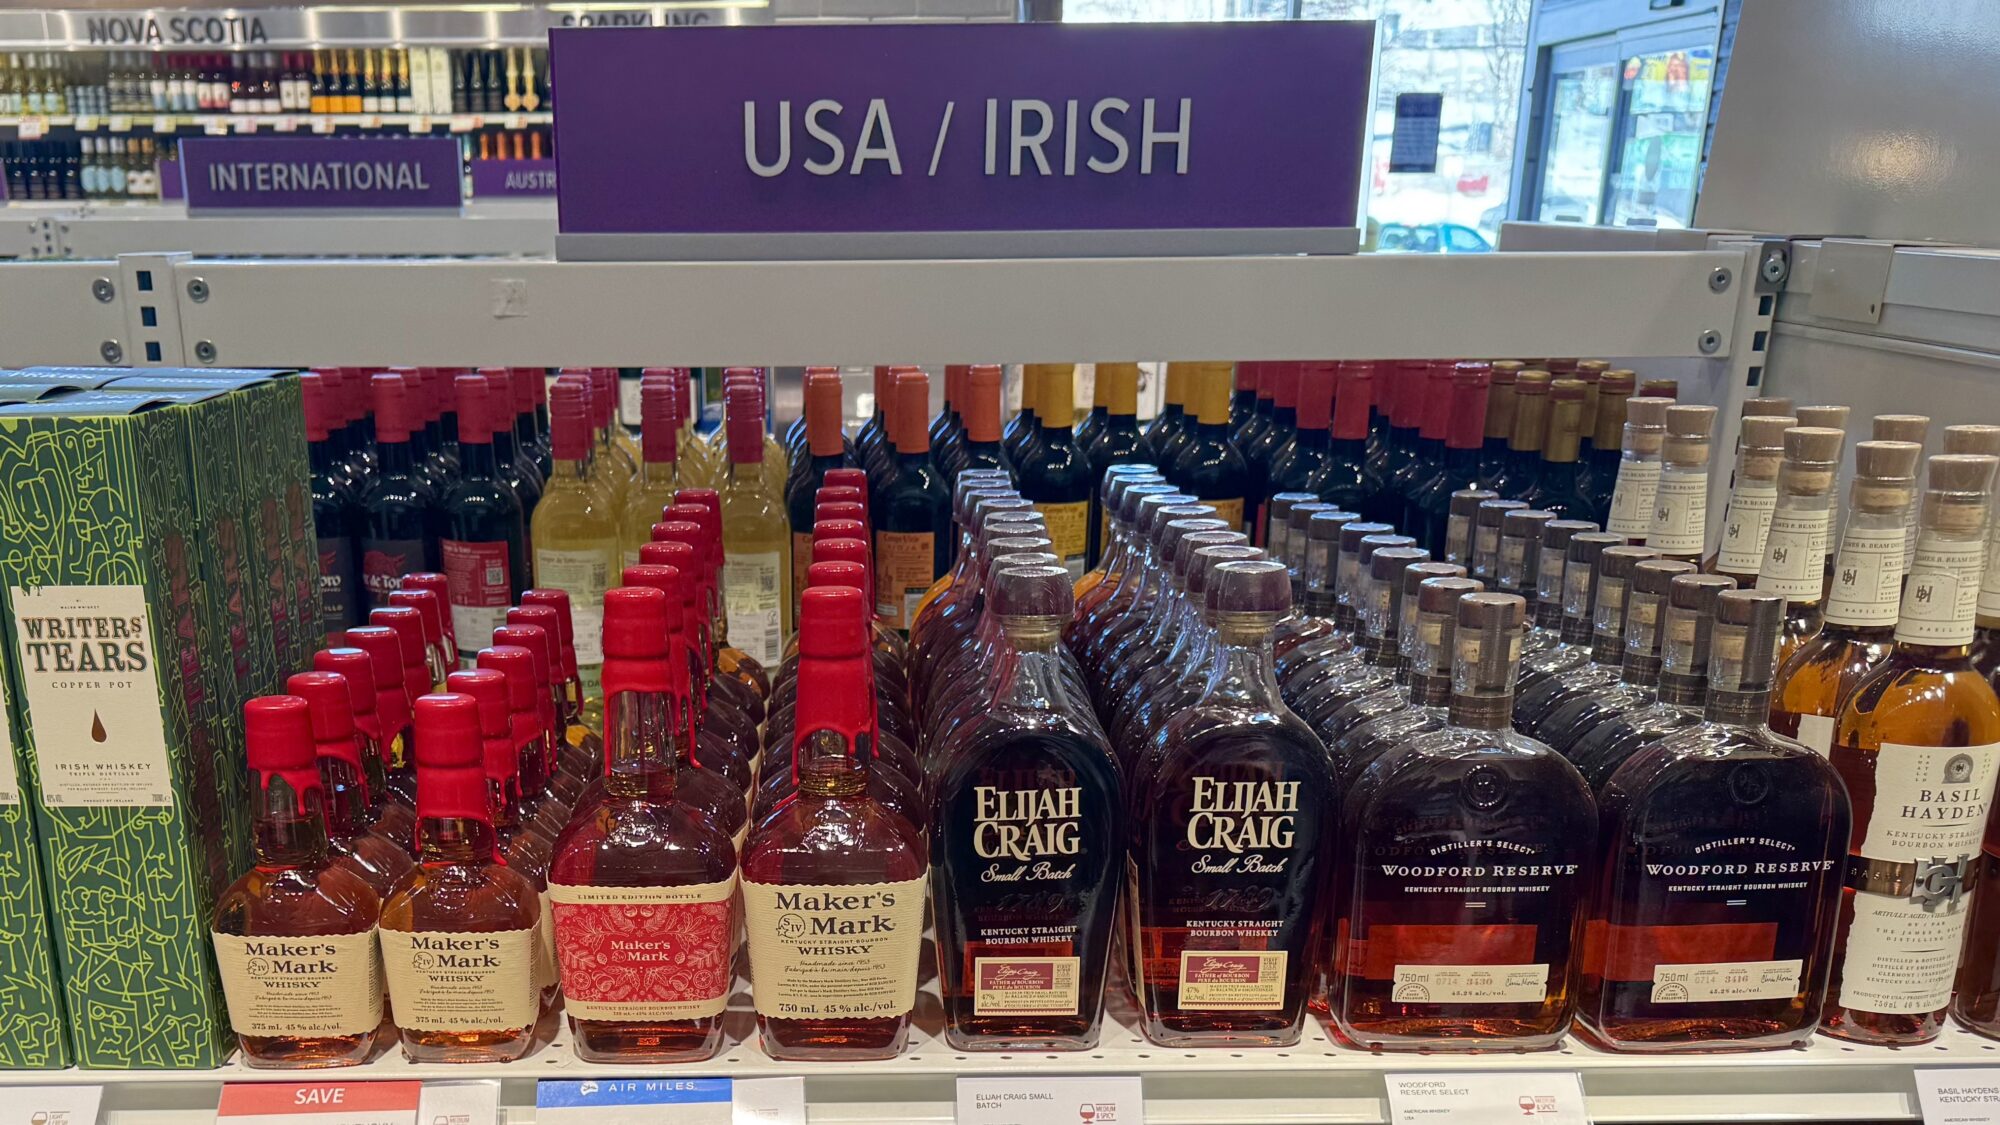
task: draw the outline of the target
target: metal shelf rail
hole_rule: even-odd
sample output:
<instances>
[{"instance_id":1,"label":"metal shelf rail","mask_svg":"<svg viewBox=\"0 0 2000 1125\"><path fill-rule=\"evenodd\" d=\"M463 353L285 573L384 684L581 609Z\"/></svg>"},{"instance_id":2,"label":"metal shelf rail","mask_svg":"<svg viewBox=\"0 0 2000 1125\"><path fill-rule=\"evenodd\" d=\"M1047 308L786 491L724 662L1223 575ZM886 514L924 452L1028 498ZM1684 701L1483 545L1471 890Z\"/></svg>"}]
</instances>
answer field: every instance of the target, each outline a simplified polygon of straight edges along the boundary
<instances>
[{"instance_id":1,"label":"metal shelf rail","mask_svg":"<svg viewBox=\"0 0 2000 1125\"><path fill-rule=\"evenodd\" d=\"M1553 1051L1505 1055L1381 1055L1337 1047L1310 1018L1303 1041L1288 1049L1172 1050L1150 1046L1133 1029L1131 1009L1115 1004L1097 1050L1073 1053L957 1054L936 1035L942 1017L934 990L919 995L918 1030L902 1056L885 1062L817 1065L773 1062L758 1049L747 991L738 990L727 1024L728 1048L710 1063L668 1067L620 1067L585 1063L575 1058L566 1033L548 1020L549 1039L525 1060L497 1065L409 1064L393 1047L365 1066L334 1071L259 1071L236 1064L212 1072L0 1072L0 1097L9 1085L104 1084L104 1125L178 1125L211 1119L222 1083L251 1081L498 1080L506 1125L529 1125L534 1119L534 1083L540 1079L572 1079L804 1076L811 1125L935 1125L952 1122L955 1076L1113 1074L1142 1076L1148 1125L1371 1125L1388 1122L1384 1076L1391 1073L1575 1070L1581 1078L1594 1123L1715 1122L1876 1122L1919 1118L1912 1071L1921 1066L2000 1066L2000 1044L1952 1029L1934 1044L1906 1049L1853 1046L1822 1038L1795 1052L1669 1056L1610 1056L1569 1040Z\"/></svg>"}]
</instances>

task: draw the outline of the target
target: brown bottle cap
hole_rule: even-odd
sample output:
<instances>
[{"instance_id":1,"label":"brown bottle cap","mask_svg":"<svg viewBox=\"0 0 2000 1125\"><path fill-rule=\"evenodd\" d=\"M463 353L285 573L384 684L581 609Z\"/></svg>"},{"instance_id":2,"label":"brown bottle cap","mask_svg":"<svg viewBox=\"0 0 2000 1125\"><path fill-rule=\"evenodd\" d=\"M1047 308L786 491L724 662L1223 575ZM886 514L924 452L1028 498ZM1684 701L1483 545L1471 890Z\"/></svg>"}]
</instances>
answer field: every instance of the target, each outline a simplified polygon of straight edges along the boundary
<instances>
[{"instance_id":1,"label":"brown bottle cap","mask_svg":"<svg viewBox=\"0 0 2000 1125\"><path fill-rule=\"evenodd\" d=\"M1599 532L1599 525L1590 521L1552 519L1542 524L1542 534L1541 545L1544 551L1553 551L1564 554L1567 559L1570 544L1579 535ZM1623 537L1614 537L1615 542L1623 542Z\"/></svg>"},{"instance_id":2,"label":"brown bottle cap","mask_svg":"<svg viewBox=\"0 0 2000 1125\"><path fill-rule=\"evenodd\" d=\"M1592 530L1573 534L1568 539L1565 554L1566 562L1571 565L1583 564L1595 569L1601 558L1608 550L1625 547L1625 537L1619 535ZM1641 552L1640 558L1652 557L1658 553L1642 547L1632 548Z\"/></svg>"},{"instance_id":3,"label":"brown bottle cap","mask_svg":"<svg viewBox=\"0 0 2000 1125\"><path fill-rule=\"evenodd\" d=\"M1407 566L1402 570L1401 577L1404 599L1418 602L1421 609L1420 589L1427 581L1442 579L1464 579L1467 575L1466 568L1457 564L1426 561Z\"/></svg>"},{"instance_id":4,"label":"brown bottle cap","mask_svg":"<svg viewBox=\"0 0 2000 1125\"><path fill-rule=\"evenodd\" d=\"M1204 595L1211 589L1216 569L1226 562L1265 559L1265 552L1246 543L1204 545L1196 550L1191 560L1186 583L1186 592L1192 597L1205 599Z\"/></svg>"},{"instance_id":5,"label":"brown bottle cap","mask_svg":"<svg viewBox=\"0 0 2000 1125\"><path fill-rule=\"evenodd\" d=\"M1623 545L1622 537L1613 536L1621 545L1608 545L1599 553L1596 564L1602 578L1629 579L1639 564L1657 557L1658 552L1648 547ZM1571 541L1571 558L1575 558L1578 540L1586 538L1580 535Z\"/></svg>"},{"instance_id":6,"label":"brown bottle cap","mask_svg":"<svg viewBox=\"0 0 2000 1125\"><path fill-rule=\"evenodd\" d=\"M1916 476L1916 459L1924 453L1924 445L1904 440L1868 440L1868 442L1854 442L1854 474L1875 480L1914 480Z\"/></svg>"},{"instance_id":7,"label":"brown bottle cap","mask_svg":"<svg viewBox=\"0 0 2000 1125\"><path fill-rule=\"evenodd\" d=\"M1480 489L1460 489L1452 492L1449 497L1449 514L1470 519L1477 515L1482 504L1486 502L1498 499L1498 494L1490 490ZM1497 515L1495 521L1497 525Z\"/></svg>"},{"instance_id":8,"label":"brown bottle cap","mask_svg":"<svg viewBox=\"0 0 2000 1125\"><path fill-rule=\"evenodd\" d=\"M1545 530L1550 523L1558 522L1554 512L1523 507L1505 512L1501 519L1501 529L1503 537L1531 540L1538 546L1544 545L1548 537ZM1579 530L1595 529L1596 525L1585 521L1565 521L1580 524ZM1566 550L1567 538L1555 546Z\"/></svg>"},{"instance_id":9,"label":"brown bottle cap","mask_svg":"<svg viewBox=\"0 0 2000 1125\"><path fill-rule=\"evenodd\" d=\"M1742 418L1740 425L1740 447L1744 449L1777 450L1783 448L1783 434L1797 423L1791 416L1756 415Z\"/></svg>"},{"instance_id":10,"label":"brown bottle cap","mask_svg":"<svg viewBox=\"0 0 2000 1125\"><path fill-rule=\"evenodd\" d=\"M1701 675L1708 665L1716 600L1721 593L1736 589L1736 581L1726 576L1694 573L1676 576L1669 585L1667 619L1661 631L1662 671L1680 675Z\"/></svg>"},{"instance_id":11,"label":"brown bottle cap","mask_svg":"<svg viewBox=\"0 0 2000 1125\"><path fill-rule=\"evenodd\" d=\"M1673 580L1681 575L1698 573L1697 567L1688 562L1652 558L1639 561L1630 571L1633 592L1665 596L1669 593Z\"/></svg>"},{"instance_id":12,"label":"brown bottle cap","mask_svg":"<svg viewBox=\"0 0 2000 1125\"><path fill-rule=\"evenodd\" d=\"M1736 581L1728 576L1693 573L1687 573L1670 580L1668 588L1669 604L1676 608L1690 610L1712 615L1716 596L1723 591L1736 589Z\"/></svg>"},{"instance_id":13,"label":"brown bottle cap","mask_svg":"<svg viewBox=\"0 0 2000 1125\"><path fill-rule=\"evenodd\" d=\"M1406 568L1429 561L1430 555L1426 549L1411 546L1387 546L1376 549L1365 560L1371 578L1380 582L1392 584L1400 594L1399 577Z\"/></svg>"},{"instance_id":14,"label":"brown bottle cap","mask_svg":"<svg viewBox=\"0 0 2000 1125\"><path fill-rule=\"evenodd\" d=\"M1359 555L1364 539L1375 535L1392 536L1396 534L1394 528L1389 524L1365 521L1350 521L1343 526L1339 536L1338 550L1343 553ZM1397 542L1386 545L1402 545Z\"/></svg>"},{"instance_id":15,"label":"brown bottle cap","mask_svg":"<svg viewBox=\"0 0 2000 1125\"><path fill-rule=\"evenodd\" d=\"M1067 622L1075 612L1071 578L1067 569L1060 565L1037 566L1012 566L999 570L994 576L994 584L987 594L991 608L998 616L1011 618L1032 617L1049 618Z\"/></svg>"},{"instance_id":16,"label":"brown bottle cap","mask_svg":"<svg viewBox=\"0 0 2000 1125\"><path fill-rule=\"evenodd\" d=\"M1174 575L1185 590L1191 576L1200 569L1200 551L1210 547L1248 547L1248 537L1239 532L1228 531L1204 530L1184 536L1178 543L1172 560Z\"/></svg>"},{"instance_id":17,"label":"brown bottle cap","mask_svg":"<svg viewBox=\"0 0 2000 1125\"><path fill-rule=\"evenodd\" d=\"M1476 526L1484 528L1501 528L1508 513L1518 510L1525 510L1528 506L1522 501L1489 498L1481 501L1476 507L1475 516Z\"/></svg>"},{"instance_id":18,"label":"brown bottle cap","mask_svg":"<svg viewBox=\"0 0 2000 1125\"><path fill-rule=\"evenodd\" d=\"M1801 425L1788 429L1783 435L1783 454L1785 460L1798 464L1819 464L1839 462L1846 434L1843 429ZM1985 427L1994 430L1996 441L2000 441L2000 427Z\"/></svg>"},{"instance_id":19,"label":"brown bottle cap","mask_svg":"<svg viewBox=\"0 0 2000 1125\"><path fill-rule=\"evenodd\" d=\"M2000 455L2000 426L1977 424L1960 424L1946 427L1943 432L1942 451L1947 454Z\"/></svg>"},{"instance_id":20,"label":"brown bottle cap","mask_svg":"<svg viewBox=\"0 0 2000 1125\"><path fill-rule=\"evenodd\" d=\"M1226 531L1230 527L1226 522L1208 517L1170 519L1159 528L1155 555L1170 566L1178 553L1181 542L1189 535L1214 531Z\"/></svg>"},{"instance_id":21,"label":"brown bottle cap","mask_svg":"<svg viewBox=\"0 0 2000 1125\"><path fill-rule=\"evenodd\" d=\"M1926 467L1926 489L1932 492L1972 493L1990 491L1995 467L1999 462L1993 456L1963 454L1940 454L1929 457Z\"/></svg>"},{"instance_id":22,"label":"brown bottle cap","mask_svg":"<svg viewBox=\"0 0 2000 1125\"><path fill-rule=\"evenodd\" d=\"M1846 430L1851 412L1851 408L1843 405L1814 405L1795 408L1794 414L1800 426L1805 426Z\"/></svg>"},{"instance_id":23,"label":"brown bottle cap","mask_svg":"<svg viewBox=\"0 0 2000 1125\"><path fill-rule=\"evenodd\" d=\"M1463 640L1475 635L1496 639L1519 636L1525 621L1525 602L1520 596L1510 594L1481 592L1464 595L1457 601L1457 634Z\"/></svg>"},{"instance_id":24,"label":"brown bottle cap","mask_svg":"<svg viewBox=\"0 0 2000 1125\"><path fill-rule=\"evenodd\" d=\"M1355 554L1363 566L1369 566L1373 556L1383 550L1414 547L1415 541L1412 537L1389 533L1361 534L1356 540ZM1350 524L1343 532L1341 550L1345 551L1349 532L1354 531L1357 525Z\"/></svg>"},{"instance_id":25,"label":"brown bottle cap","mask_svg":"<svg viewBox=\"0 0 2000 1125\"><path fill-rule=\"evenodd\" d=\"M1337 543L1342 537L1345 528L1359 520L1359 516L1354 513L1333 509L1333 510L1313 512L1306 523L1305 531L1309 539L1316 541L1329 541Z\"/></svg>"},{"instance_id":26,"label":"brown bottle cap","mask_svg":"<svg viewBox=\"0 0 2000 1125\"><path fill-rule=\"evenodd\" d=\"M1921 445L1926 441L1931 420L1928 416L1913 414L1881 414L1872 419L1871 438L1880 441L1910 442Z\"/></svg>"},{"instance_id":27,"label":"brown bottle cap","mask_svg":"<svg viewBox=\"0 0 2000 1125\"><path fill-rule=\"evenodd\" d=\"M1211 613L1222 614L1244 613L1282 615L1289 612L1291 605L1290 577L1286 565L1271 559L1227 561L1218 566L1211 578L1206 597L1207 607Z\"/></svg>"},{"instance_id":28,"label":"brown bottle cap","mask_svg":"<svg viewBox=\"0 0 2000 1125\"><path fill-rule=\"evenodd\" d=\"M1417 588L1416 599L1419 612L1427 614L1453 614L1459 600L1468 595L1482 592L1484 587L1481 582L1460 576L1435 576L1425 579Z\"/></svg>"},{"instance_id":29,"label":"brown bottle cap","mask_svg":"<svg viewBox=\"0 0 2000 1125\"><path fill-rule=\"evenodd\" d=\"M1651 379L1640 382L1636 393L1643 396L1676 399L1678 394L1678 381L1673 379Z\"/></svg>"},{"instance_id":30,"label":"brown bottle cap","mask_svg":"<svg viewBox=\"0 0 2000 1125\"><path fill-rule=\"evenodd\" d=\"M1790 397L1770 396L1748 398L1743 403L1741 416L1747 418L1753 416L1791 416L1793 412L1793 401Z\"/></svg>"}]
</instances>

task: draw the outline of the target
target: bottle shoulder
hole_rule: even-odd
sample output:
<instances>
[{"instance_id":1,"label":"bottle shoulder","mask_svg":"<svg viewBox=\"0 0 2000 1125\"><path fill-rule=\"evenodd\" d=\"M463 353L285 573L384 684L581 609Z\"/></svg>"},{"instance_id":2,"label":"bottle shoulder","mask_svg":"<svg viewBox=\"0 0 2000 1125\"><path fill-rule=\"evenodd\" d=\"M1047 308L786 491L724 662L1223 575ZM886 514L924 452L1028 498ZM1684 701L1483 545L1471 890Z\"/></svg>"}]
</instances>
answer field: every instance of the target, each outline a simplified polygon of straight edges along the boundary
<instances>
[{"instance_id":1,"label":"bottle shoulder","mask_svg":"<svg viewBox=\"0 0 2000 1125\"><path fill-rule=\"evenodd\" d=\"M1898 650L1862 676L1841 702L1836 720L1836 741L1866 746L1886 742L1906 742L1931 746L1938 737L1950 738L1949 745L1982 745L2000 740L2000 701L1991 684L1962 657L1935 663L1924 654Z\"/></svg>"},{"instance_id":2,"label":"bottle shoulder","mask_svg":"<svg viewBox=\"0 0 2000 1125\"><path fill-rule=\"evenodd\" d=\"M373 927L380 915L381 899L362 877L334 863L321 866L272 869L254 867L232 883L217 899L213 926L219 932L247 936L304 936L358 933Z\"/></svg>"}]
</instances>

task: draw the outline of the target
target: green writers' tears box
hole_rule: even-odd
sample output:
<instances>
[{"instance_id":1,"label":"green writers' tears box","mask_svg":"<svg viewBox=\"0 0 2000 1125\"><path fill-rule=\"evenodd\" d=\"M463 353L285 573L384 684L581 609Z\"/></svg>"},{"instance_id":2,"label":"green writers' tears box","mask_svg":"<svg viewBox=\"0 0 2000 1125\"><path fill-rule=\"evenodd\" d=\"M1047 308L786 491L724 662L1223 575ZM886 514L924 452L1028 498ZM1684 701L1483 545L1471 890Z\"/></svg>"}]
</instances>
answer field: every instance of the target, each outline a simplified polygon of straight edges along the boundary
<instances>
[{"instance_id":1,"label":"green writers' tears box","mask_svg":"<svg viewBox=\"0 0 2000 1125\"><path fill-rule=\"evenodd\" d=\"M236 783L243 755L218 713L242 688L215 661L227 649L225 613L204 572L209 565L190 458L201 403L156 396L87 390L27 404L0 406L0 601L19 727L23 780L37 817L63 995L77 1062L86 1067L194 1068L218 1066L232 1049L206 929L215 896L231 876L229 819L243 815Z\"/></svg>"}]
</instances>

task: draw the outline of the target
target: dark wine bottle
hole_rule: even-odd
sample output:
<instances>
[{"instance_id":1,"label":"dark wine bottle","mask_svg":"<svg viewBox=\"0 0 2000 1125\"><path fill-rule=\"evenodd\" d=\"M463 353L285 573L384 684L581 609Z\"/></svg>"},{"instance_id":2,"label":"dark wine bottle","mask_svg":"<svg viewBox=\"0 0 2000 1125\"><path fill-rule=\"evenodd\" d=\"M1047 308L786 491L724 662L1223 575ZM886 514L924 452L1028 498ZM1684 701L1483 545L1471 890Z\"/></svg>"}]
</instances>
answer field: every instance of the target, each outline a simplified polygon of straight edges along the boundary
<instances>
[{"instance_id":1,"label":"dark wine bottle","mask_svg":"<svg viewBox=\"0 0 2000 1125\"><path fill-rule=\"evenodd\" d=\"M1015 465L1015 481L1022 495L1043 514L1052 548L1076 580L1086 572L1090 505L1096 483L1089 462L1074 441L1069 418L1073 415L1074 367L1068 364L1029 365L1029 377L1038 383L1036 438L1023 444Z\"/></svg>"},{"instance_id":2,"label":"dark wine bottle","mask_svg":"<svg viewBox=\"0 0 2000 1125\"><path fill-rule=\"evenodd\" d=\"M1096 366L1096 393L1105 402L1105 414L1102 422L1088 440L1081 443L1090 466L1092 480L1101 482L1110 466L1145 461L1147 457L1137 419L1138 365L1129 363L1101 363ZM1088 566L1095 568L1108 544L1110 514L1103 511L1102 494L1100 489L1093 492L1088 548Z\"/></svg>"},{"instance_id":3,"label":"dark wine bottle","mask_svg":"<svg viewBox=\"0 0 2000 1125\"><path fill-rule=\"evenodd\" d=\"M309 450L310 482L319 569L319 587L323 630L331 638L361 623L361 589L355 549L365 529L365 513L337 460L332 424L336 416L334 389L321 375L308 373L300 377Z\"/></svg>"},{"instance_id":4,"label":"dark wine bottle","mask_svg":"<svg viewBox=\"0 0 2000 1125\"><path fill-rule=\"evenodd\" d=\"M953 449L950 461L945 467L949 482L955 487L960 475L971 469L1002 469L1012 475L1012 466L1003 449L1001 420L1003 371L999 365L973 365L966 374L962 413L965 425L963 440Z\"/></svg>"},{"instance_id":5,"label":"dark wine bottle","mask_svg":"<svg viewBox=\"0 0 2000 1125\"><path fill-rule=\"evenodd\" d=\"M1438 472L1426 478L1421 487L1410 496L1403 527L1436 557L1447 558L1446 544L1452 493L1471 488L1478 473L1490 377L1487 363L1469 360L1455 365L1447 411L1447 427ZM1448 559L1453 562L1469 562L1469 530L1460 546L1465 557Z\"/></svg>"},{"instance_id":6,"label":"dark wine bottle","mask_svg":"<svg viewBox=\"0 0 2000 1125\"><path fill-rule=\"evenodd\" d=\"M1265 365L1263 383L1271 390L1272 408L1269 423L1245 440L1238 440L1234 443L1244 459L1246 471L1244 524L1253 530L1253 542L1261 545L1264 520L1261 509L1264 501L1275 490L1270 487L1270 472L1296 439L1298 428L1298 400L1302 364L1295 362L1273 362Z\"/></svg>"},{"instance_id":7,"label":"dark wine bottle","mask_svg":"<svg viewBox=\"0 0 2000 1125\"><path fill-rule=\"evenodd\" d=\"M1169 482L1216 509L1216 517L1226 522L1233 531L1243 529L1246 493L1251 478L1243 455L1230 440L1228 427L1232 372L1230 364L1218 362L1199 364L1195 389L1195 424L1187 440L1171 463L1161 467Z\"/></svg>"},{"instance_id":8,"label":"dark wine bottle","mask_svg":"<svg viewBox=\"0 0 2000 1125\"><path fill-rule=\"evenodd\" d=\"M877 613L886 626L908 633L923 594L950 568L956 543L951 529L950 490L931 458L927 429L929 378L923 371L905 371L897 377L889 412L896 469L871 504L870 515L874 524Z\"/></svg>"},{"instance_id":9,"label":"dark wine bottle","mask_svg":"<svg viewBox=\"0 0 2000 1125\"><path fill-rule=\"evenodd\" d=\"M430 481L419 469L419 451L411 435L419 421L413 391L403 374L381 372L370 380L375 419L377 471L367 479L359 498L364 514L360 570L369 608L388 606L388 595L399 587L404 574L438 570L437 534L441 517L437 494Z\"/></svg>"},{"instance_id":10,"label":"dark wine bottle","mask_svg":"<svg viewBox=\"0 0 2000 1125\"><path fill-rule=\"evenodd\" d=\"M798 598L806 587L807 570L812 560L813 528L816 497L828 471L855 467L842 431L842 387L838 372L806 380L804 410L809 435L805 456L794 458L784 498L792 537L791 563L793 611L796 616Z\"/></svg>"},{"instance_id":11,"label":"dark wine bottle","mask_svg":"<svg viewBox=\"0 0 2000 1125\"><path fill-rule=\"evenodd\" d=\"M454 380L457 404L466 423L461 432L461 475L440 499L440 568L446 574L455 635L460 639L459 660L471 662L494 628L504 624L506 612L529 586L526 515L518 498L500 477L492 437L502 418L503 402L484 375L464 374Z\"/></svg>"}]
</instances>

